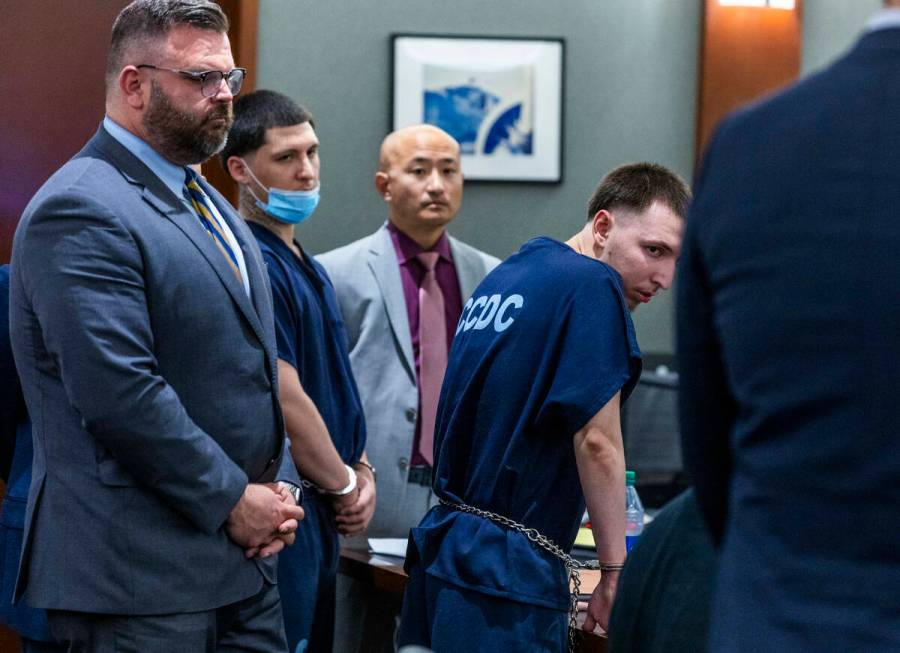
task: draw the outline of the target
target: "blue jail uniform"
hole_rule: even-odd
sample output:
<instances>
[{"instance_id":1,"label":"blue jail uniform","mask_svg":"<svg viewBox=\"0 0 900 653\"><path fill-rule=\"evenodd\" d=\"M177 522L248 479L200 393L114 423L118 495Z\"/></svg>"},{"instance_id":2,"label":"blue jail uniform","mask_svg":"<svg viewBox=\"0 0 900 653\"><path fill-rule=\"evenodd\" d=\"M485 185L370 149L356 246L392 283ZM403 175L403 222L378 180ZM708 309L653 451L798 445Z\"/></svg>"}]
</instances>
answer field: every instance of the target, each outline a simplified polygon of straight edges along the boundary
<instances>
[{"instance_id":1,"label":"blue jail uniform","mask_svg":"<svg viewBox=\"0 0 900 653\"><path fill-rule=\"evenodd\" d=\"M365 446L365 423L359 394L350 366L346 334L332 285L323 267L303 252L299 258L274 233L252 221L249 225L258 242L267 267L272 289L278 358L292 365L297 371L301 384L321 414L339 454L345 463L352 464L359 460ZM295 544L279 554L279 586L289 651L295 653L306 651L317 653L331 651L333 643L335 586L339 553L339 542L330 501L308 491L303 502L307 517L299 523Z\"/></svg>"},{"instance_id":2,"label":"blue jail uniform","mask_svg":"<svg viewBox=\"0 0 900 653\"><path fill-rule=\"evenodd\" d=\"M439 406L435 441L434 490L439 497L498 513L541 532L567 551L572 547L585 506L571 438L621 389L623 402L640 376L640 354L618 274L610 266L582 255L558 241L543 237L533 239L486 277L464 307L450 353ZM564 651L569 604L568 579L563 563L553 555L534 546L524 535L492 521L439 505L430 510L410 536L406 567L412 577L403 608L399 644L420 644L444 652L480 650ZM484 615L479 621L454 624L455 602ZM547 644L533 642L534 632L544 633Z\"/></svg>"}]
</instances>

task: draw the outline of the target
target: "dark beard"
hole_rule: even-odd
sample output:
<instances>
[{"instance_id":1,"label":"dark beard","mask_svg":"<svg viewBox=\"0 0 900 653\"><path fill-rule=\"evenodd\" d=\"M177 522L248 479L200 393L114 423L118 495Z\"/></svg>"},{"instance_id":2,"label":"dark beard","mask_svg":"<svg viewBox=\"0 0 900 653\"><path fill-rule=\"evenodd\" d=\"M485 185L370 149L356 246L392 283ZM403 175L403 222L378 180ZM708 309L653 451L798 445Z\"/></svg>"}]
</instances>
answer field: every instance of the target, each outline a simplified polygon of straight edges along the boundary
<instances>
[{"instance_id":1,"label":"dark beard","mask_svg":"<svg viewBox=\"0 0 900 653\"><path fill-rule=\"evenodd\" d=\"M206 115L199 117L177 109L166 95L154 81L151 85L151 92L149 104L142 121L146 133L159 153L178 165L189 165L203 162L223 149L233 118L230 104L220 103L214 105ZM225 118L225 124L214 127L209 123L217 118Z\"/></svg>"}]
</instances>

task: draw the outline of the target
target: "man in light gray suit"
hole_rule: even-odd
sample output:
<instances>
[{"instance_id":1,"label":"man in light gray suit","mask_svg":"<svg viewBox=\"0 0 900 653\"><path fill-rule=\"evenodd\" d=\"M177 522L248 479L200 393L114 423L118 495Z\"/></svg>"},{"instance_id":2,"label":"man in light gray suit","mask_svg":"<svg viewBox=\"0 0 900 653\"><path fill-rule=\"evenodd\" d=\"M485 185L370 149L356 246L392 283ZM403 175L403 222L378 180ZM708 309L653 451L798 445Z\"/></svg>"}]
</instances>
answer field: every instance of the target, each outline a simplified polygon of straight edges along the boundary
<instances>
[{"instance_id":1,"label":"man in light gray suit","mask_svg":"<svg viewBox=\"0 0 900 653\"><path fill-rule=\"evenodd\" d=\"M427 273L419 254L435 256L434 275L442 294L446 335L445 347L449 347L464 303L478 283L500 261L447 235L445 229L459 211L463 188L459 145L448 133L429 125L418 125L392 132L383 142L374 186L388 206L388 221L372 235L318 257L333 282L349 337L351 365L360 391L367 427L367 455L377 470L378 503L367 533L370 537L405 537L435 501L431 488L430 443L433 429L422 416L435 415L437 398L422 392L420 372L424 354L420 334L420 298ZM357 593L338 589L344 603ZM383 600L369 603L384 609ZM346 634L351 623L337 631ZM351 641L344 650L354 649Z\"/></svg>"},{"instance_id":2,"label":"man in light gray suit","mask_svg":"<svg viewBox=\"0 0 900 653\"><path fill-rule=\"evenodd\" d=\"M424 273L415 255L420 251L442 251L436 272L439 284L446 279L447 289L442 284L451 339L464 303L476 285L500 261L447 235L445 229L459 211L463 187L458 143L447 133L431 125L417 125L389 134L382 144L379 170L375 176L375 187L388 206L388 222L370 236L317 257L332 278L349 337L351 365L361 394L367 427L367 454L378 472L379 502L367 533L371 537L405 537L432 504L430 465L419 458L415 445L422 409L418 387L419 346L410 314L418 325L418 288Z\"/></svg>"},{"instance_id":3,"label":"man in light gray suit","mask_svg":"<svg viewBox=\"0 0 900 653\"><path fill-rule=\"evenodd\" d=\"M14 239L10 321L13 349L34 430L34 459L17 593L33 606L47 608L52 634L72 651L139 651L143 652L285 651L273 555L290 542L302 513L295 488L274 481L296 479L285 441L277 391L274 329L269 285L254 238L228 203L190 168L221 148L231 121L231 103L243 80L243 70L234 67L221 8L206 0L137 0L122 11L114 24L108 60L105 120L87 146L48 180L27 207Z\"/></svg>"}]
</instances>

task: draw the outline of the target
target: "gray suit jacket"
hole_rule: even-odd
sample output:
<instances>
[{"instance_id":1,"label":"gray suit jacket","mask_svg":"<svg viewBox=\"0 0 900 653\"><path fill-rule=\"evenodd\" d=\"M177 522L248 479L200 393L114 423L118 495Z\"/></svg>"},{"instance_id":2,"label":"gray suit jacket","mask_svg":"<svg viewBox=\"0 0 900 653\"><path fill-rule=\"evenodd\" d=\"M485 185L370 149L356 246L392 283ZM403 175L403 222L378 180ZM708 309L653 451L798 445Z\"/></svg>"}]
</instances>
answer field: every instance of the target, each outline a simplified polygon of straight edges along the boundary
<instances>
[{"instance_id":1,"label":"gray suit jacket","mask_svg":"<svg viewBox=\"0 0 900 653\"><path fill-rule=\"evenodd\" d=\"M418 407L418 394L412 344L399 267L391 238L385 225L376 232L365 238L317 257L327 271L334 285L348 334L351 364L360 392L367 425L367 455L378 472L376 512L367 533L371 537L406 537L410 527L416 525L434 500L429 488L407 482ZM498 264L499 260L451 237L450 244L464 302L487 273Z\"/></svg>"},{"instance_id":2,"label":"gray suit jacket","mask_svg":"<svg viewBox=\"0 0 900 653\"><path fill-rule=\"evenodd\" d=\"M252 301L194 214L149 169L101 128L82 150L47 181L27 206L14 240L11 292L11 331L14 353L34 430L34 460L17 593L38 607L100 613L155 614L206 610L256 594L265 576L274 582L274 561L247 561L222 527L249 480L290 478L293 466L284 454L284 429L277 396L275 343L270 289L255 239L226 201L210 187L205 187L240 242L247 265Z\"/></svg>"}]
</instances>

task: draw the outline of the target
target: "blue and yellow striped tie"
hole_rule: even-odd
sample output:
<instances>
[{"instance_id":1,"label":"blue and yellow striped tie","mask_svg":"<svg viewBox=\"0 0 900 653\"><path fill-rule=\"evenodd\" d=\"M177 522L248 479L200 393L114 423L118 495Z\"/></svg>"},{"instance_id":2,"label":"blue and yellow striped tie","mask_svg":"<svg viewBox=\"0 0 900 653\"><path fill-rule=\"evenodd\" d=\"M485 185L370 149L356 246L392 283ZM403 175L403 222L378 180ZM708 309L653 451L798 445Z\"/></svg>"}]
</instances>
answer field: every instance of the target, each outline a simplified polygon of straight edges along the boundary
<instances>
[{"instance_id":1,"label":"blue and yellow striped tie","mask_svg":"<svg viewBox=\"0 0 900 653\"><path fill-rule=\"evenodd\" d=\"M219 249L226 258L239 281L243 282L242 277L236 256L226 237L225 233L216 216L215 212L211 207L211 201L199 184L196 173L188 168L186 172L185 187L189 198L201 222Z\"/></svg>"}]
</instances>

